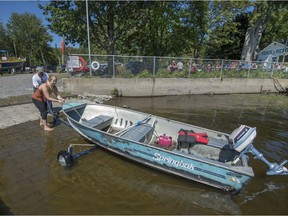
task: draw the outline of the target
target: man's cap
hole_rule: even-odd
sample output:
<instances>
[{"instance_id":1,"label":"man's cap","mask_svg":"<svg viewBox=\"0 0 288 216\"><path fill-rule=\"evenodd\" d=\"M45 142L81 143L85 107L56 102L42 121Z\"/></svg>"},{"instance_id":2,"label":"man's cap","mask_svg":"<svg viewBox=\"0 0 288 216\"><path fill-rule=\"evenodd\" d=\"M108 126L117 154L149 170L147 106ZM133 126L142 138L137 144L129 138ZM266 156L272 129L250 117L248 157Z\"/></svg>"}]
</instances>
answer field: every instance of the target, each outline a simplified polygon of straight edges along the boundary
<instances>
[{"instance_id":1,"label":"man's cap","mask_svg":"<svg viewBox=\"0 0 288 216\"><path fill-rule=\"evenodd\" d=\"M42 67L37 67L36 69L37 73L44 72L44 68Z\"/></svg>"}]
</instances>

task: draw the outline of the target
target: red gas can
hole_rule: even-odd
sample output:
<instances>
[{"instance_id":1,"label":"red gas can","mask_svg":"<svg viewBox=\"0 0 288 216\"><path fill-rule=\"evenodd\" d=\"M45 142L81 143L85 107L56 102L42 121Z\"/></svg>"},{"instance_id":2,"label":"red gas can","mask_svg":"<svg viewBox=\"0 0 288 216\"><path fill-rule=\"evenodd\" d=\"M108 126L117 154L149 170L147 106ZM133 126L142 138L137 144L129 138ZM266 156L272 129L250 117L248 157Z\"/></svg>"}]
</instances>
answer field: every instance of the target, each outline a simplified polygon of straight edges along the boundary
<instances>
[{"instance_id":1,"label":"red gas can","mask_svg":"<svg viewBox=\"0 0 288 216\"><path fill-rule=\"evenodd\" d=\"M158 138L157 142L159 146L167 148L167 147L171 147L172 145L172 138L171 136L167 136L165 134L163 135L162 135Z\"/></svg>"}]
</instances>

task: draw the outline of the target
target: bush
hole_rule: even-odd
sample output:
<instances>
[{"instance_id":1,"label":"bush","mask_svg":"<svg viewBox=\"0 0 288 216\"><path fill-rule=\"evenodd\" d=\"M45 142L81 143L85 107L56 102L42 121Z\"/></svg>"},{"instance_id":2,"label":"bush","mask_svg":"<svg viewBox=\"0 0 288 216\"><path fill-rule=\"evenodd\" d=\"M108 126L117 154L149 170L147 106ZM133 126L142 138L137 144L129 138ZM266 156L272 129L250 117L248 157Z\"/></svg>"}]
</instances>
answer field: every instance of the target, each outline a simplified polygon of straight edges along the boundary
<instances>
[{"instance_id":1,"label":"bush","mask_svg":"<svg viewBox=\"0 0 288 216\"><path fill-rule=\"evenodd\" d=\"M134 77L132 73L128 70L127 71L126 67L119 67L118 70L117 76L115 77L120 78L132 78Z\"/></svg>"},{"instance_id":2,"label":"bush","mask_svg":"<svg viewBox=\"0 0 288 216\"><path fill-rule=\"evenodd\" d=\"M156 78L169 78L173 77L171 73L169 73L171 72L165 69L160 69L162 70L158 70L156 73Z\"/></svg>"},{"instance_id":3,"label":"bush","mask_svg":"<svg viewBox=\"0 0 288 216\"><path fill-rule=\"evenodd\" d=\"M111 95L117 97L119 97L119 91L116 87L111 90Z\"/></svg>"},{"instance_id":4,"label":"bush","mask_svg":"<svg viewBox=\"0 0 288 216\"><path fill-rule=\"evenodd\" d=\"M146 69L135 76L138 78L153 78L153 74L147 70Z\"/></svg>"}]
</instances>

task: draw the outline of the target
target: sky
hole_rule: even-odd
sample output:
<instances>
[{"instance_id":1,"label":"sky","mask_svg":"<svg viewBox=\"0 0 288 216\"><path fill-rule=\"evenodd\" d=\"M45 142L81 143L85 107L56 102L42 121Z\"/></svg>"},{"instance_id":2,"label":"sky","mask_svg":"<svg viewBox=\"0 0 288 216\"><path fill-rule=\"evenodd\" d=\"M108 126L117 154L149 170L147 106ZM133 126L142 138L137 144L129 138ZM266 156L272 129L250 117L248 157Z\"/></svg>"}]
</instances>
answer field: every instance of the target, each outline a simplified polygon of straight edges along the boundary
<instances>
[{"instance_id":1,"label":"sky","mask_svg":"<svg viewBox=\"0 0 288 216\"><path fill-rule=\"evenodd\" d=\"M39 2L42 6L48 3L48 1L46 0L29 0L31 1L23 0L0 0L0 20L5 26L12 13L15 12L21 14L27 12L35 15L42 20L43 25L47 26L48 22L45 20L45 16L42 14L42 10L38 8L38 4ZM61 43L62 39L61 37L53 33L48 30L49 34L53 37L53 41L54 42L50 43L51 47L55 47L55 44L57 47L61 47Z\"/></svg>"}]
</instances>

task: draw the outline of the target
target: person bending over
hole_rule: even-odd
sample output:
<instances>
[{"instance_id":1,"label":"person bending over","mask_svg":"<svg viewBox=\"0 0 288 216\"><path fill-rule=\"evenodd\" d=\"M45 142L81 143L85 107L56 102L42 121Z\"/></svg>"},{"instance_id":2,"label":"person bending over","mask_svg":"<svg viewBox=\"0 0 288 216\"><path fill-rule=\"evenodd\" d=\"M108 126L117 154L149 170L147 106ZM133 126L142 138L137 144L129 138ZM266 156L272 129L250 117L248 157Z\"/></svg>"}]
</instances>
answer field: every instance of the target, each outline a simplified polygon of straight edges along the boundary
<instances>
[{"instance_id":1,"label":"person bending over","mask_svg":"<svg viewBox=\"0 0 288 216\"><path fill-rule=\"evenodd\" d=\"M44 73L44 68L42 67L37 67L36 69L37 73L33 75L32 79L33 89L34 93L40 85L44 83L48 80L49 76L45 71Z\"/></svg>"},{"instance_id":2,"label":"person bending over","mask_svg":"<svg viewBox=\"0 0 288 216\"><path fill-rule=\"evenodd\" d=\"M41 117L40 118L40 124L41 128L43 126L45 131L51 131L54 129L47 126L47 116L48 110L46 100L52 101L53 102L57 102L61 104L63 104L64 100L59 93L56 85L57 83L57 77L53 75L51 75L46 82L39 86L35 92L32 96L32 101L36 107L37 107L40 112ZM55 98L51 96L53 94L57 97Z\"/></svg>"}]
</instances>

